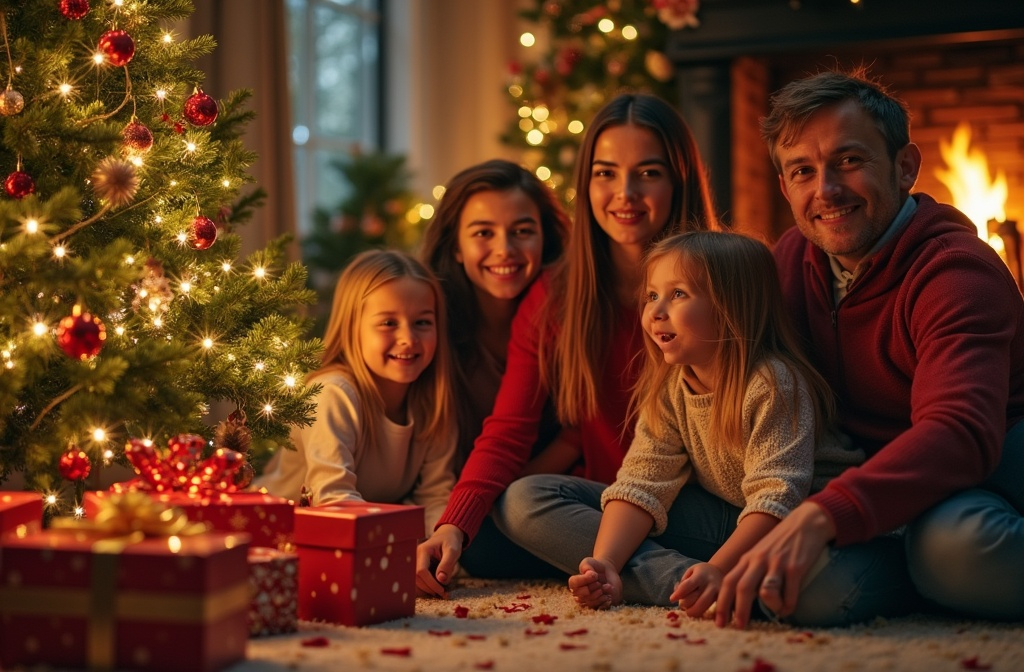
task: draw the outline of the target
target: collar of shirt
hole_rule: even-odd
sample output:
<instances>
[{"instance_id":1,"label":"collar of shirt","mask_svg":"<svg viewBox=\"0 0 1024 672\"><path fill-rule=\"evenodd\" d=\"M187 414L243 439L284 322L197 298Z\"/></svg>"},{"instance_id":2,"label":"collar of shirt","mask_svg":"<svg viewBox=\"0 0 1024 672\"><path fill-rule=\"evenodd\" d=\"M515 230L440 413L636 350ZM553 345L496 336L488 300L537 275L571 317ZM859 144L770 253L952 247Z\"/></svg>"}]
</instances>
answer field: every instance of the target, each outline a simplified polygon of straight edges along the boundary
<instances>
[{"instance_id":1,"label":"collar of shirt","mask_svg":"<svg viewBox=\"0 0 1024 672\"><path fill-rule=\"evenodd\" d=\"M834 299L837 304L848 293L850 285L859 275L863 267L864 261L870 258L892 239L911 219L917 208L916 200L912 197L908 197L895 218L883 234L855 268L852 272L845 270L834 255L829 255L829 261L834 277Z\"/></svg>"}]
</instances>

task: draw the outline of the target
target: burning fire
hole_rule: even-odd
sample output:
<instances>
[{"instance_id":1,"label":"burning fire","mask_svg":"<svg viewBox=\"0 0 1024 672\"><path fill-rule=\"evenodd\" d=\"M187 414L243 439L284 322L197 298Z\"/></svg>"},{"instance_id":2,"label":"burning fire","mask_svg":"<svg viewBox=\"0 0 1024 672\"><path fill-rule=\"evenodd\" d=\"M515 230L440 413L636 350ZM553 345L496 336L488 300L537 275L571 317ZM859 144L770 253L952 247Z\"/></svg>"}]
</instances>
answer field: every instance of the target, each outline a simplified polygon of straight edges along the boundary
<instances>
[{"instance_id":1,"label":"burning fire","mask_svg":"<svg viewBox=\"0 0 1024 672\"><path fill-rule=\"evenodd\" d=\"M993 220L1001 222L1006 219L1005 208L1008 191L1005 171L999 170L994 181L990 180L988 165L984 153L976 148L970 150L971 129L969 123L961 122L954 131L951 142L939 139L940 153L949 168L936 168L935 175L951 192L954 206L968 216L978 229L979 235L999 251L1003 248L1002 241L995 231L988 231L988 221Z\"/></svg>"}]
</instances>

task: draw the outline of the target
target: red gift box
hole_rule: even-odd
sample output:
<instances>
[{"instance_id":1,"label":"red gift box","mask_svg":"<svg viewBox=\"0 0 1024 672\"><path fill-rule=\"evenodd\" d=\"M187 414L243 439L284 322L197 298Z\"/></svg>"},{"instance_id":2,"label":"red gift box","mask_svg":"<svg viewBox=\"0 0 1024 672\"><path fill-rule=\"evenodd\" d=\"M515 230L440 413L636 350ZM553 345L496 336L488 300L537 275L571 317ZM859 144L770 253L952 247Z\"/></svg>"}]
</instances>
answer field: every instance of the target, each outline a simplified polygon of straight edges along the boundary
<instances>
[{"instance_id":1,"label":"red gift box","mask_svg":"<svg viewBox=\"0 0 1024 672\"><path fill-rule=\"evenodd\" d=\"M267 547L250 547L248 557L252 595L249 611L249 628L250 636L254 637L295 632L297 628L297 585L298 563L297 554Z\"/></svg>"},{"instance_id":2,"label":"red gift box","mask_svg":"<svg viewBox=\"0 0 1024 672\"><path fill-rule=\"evenodd\" d=\"M156 502L182 509L190 521L209 523L213 530L236 533L244 532L250 535L252 546L282 547L290 543L294 520L295 503L286 499L258 493L218 493L202 495L192 495L182 492L146 492ZM86 518L93 518L103 500L117 494L104 491L90 491L85 493L83 504Z\"/></svg>"},{"instance_id":3,"label":"red gift box","mask_svg":"<svg viewBox=\"0 0 1024 672\"><path fill-rule=\"evenodd\" d=\"M294 541L299 558L299 618L303 620L319 620L346 625L365 625L415 615L415 561L416 545L424 530L424 508L419 506L360 503L296 509Z\"/></svg>"},{"instance_id":4,"label":"red gift box","mask_svg":"<svg viewBox=\"0 0 1024 672\"><path fill-rule=\"evenodd\" d=\"M250 596L246 558L248 536L217 533L137 539L142 535L113 537L92 531L47 530L22 538L9 537L3 548L4 562L0 574L0 664L7 667L43 665L64 668L216 671L245 658L248 635L247 614Z\"/></svg>"},{"instance_id":5,"label":"red gift box","mask_svg":"<svg viewBox=\"0 0 1024 672\"><path fill-rule=\"evenodd\" d=\"M20 537L40 530L43 512L43 502L42 497L39 493L31 492L5 492L0 492L0 544L4 534L15 533Z\"/></svg>"}]
</instances>

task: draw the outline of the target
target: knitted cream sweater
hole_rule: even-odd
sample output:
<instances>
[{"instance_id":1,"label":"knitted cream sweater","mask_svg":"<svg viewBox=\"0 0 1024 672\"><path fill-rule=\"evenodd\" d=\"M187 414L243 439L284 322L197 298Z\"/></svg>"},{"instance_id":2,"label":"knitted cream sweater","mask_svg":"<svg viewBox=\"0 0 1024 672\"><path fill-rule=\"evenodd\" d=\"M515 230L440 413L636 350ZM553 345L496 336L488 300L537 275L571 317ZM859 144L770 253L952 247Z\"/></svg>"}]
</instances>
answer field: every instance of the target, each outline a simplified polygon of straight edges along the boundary
<instances>
[{"instance_id":1,"label":"knitted cream sweater","mask_svg":"<svg viewBox=\"0 0 1024 672\"><path fill-rule=\"evenodd\" d=\"M752 376L742 407L743 445L730 446L716 440L709 432L713 394L693 394L683 380L683 367L674 367L659 398L656 427L642 420L636 423L635 437L614 482L602 494L602 507L610 500L625 500L645 510L654 518L652 536L665 532L668 511L682 486L692 479L713 494L742 509L739 519L752 512L762 512L782 519L812 491L816 491L842 470L864 461L864 452L843 446L838 438L828 433L819 445L815 446L815 427L808 390L781 361L771 359ZM774 373L774 385L766 367ZM793 410L795 389L797 409Z\"/></svg>"}]
</instances>

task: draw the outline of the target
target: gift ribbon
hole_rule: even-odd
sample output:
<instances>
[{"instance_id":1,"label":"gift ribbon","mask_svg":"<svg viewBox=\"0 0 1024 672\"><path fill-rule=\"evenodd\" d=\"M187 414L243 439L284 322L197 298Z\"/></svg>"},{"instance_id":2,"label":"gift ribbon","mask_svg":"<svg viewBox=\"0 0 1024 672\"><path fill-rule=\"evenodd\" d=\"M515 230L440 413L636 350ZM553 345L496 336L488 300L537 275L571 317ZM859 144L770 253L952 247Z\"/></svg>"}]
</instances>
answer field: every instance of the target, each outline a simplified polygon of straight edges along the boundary
<instances>
[{"instance_id":1,"label":"gift ribbon","mask_svg":"<svg viewBox=\"0 0 1024 672\"><path fill-rule=\"evenodd\" d=\"M164 537L168 538L197 535L209 530L208 524L189 521L185 512L177 507L166 507L141 491L112 495L102 501L95 517L90 520L71 518L54 518L50 528L57 532L98 535L102 536L92 546L92 568L89 595L89 606L87 660L91 670L111 670L115 664L115 632L116 616L125 615L119 610L125 601L119 599L116 592L118 557L125 548L148 537ZM159 606L150 603L142 609L161 618L166 615ZM39 594L40 605L54 603L44 594ZM195 612L195 607L182 608L180 602L176 613ZM235 596L226 602L234 604ZM134 603L137 607L140 603L137 597ZM153 599L147 595L142 601ZM242 587L248 596L247 586Z\"/></svg>"}]
</instances>

